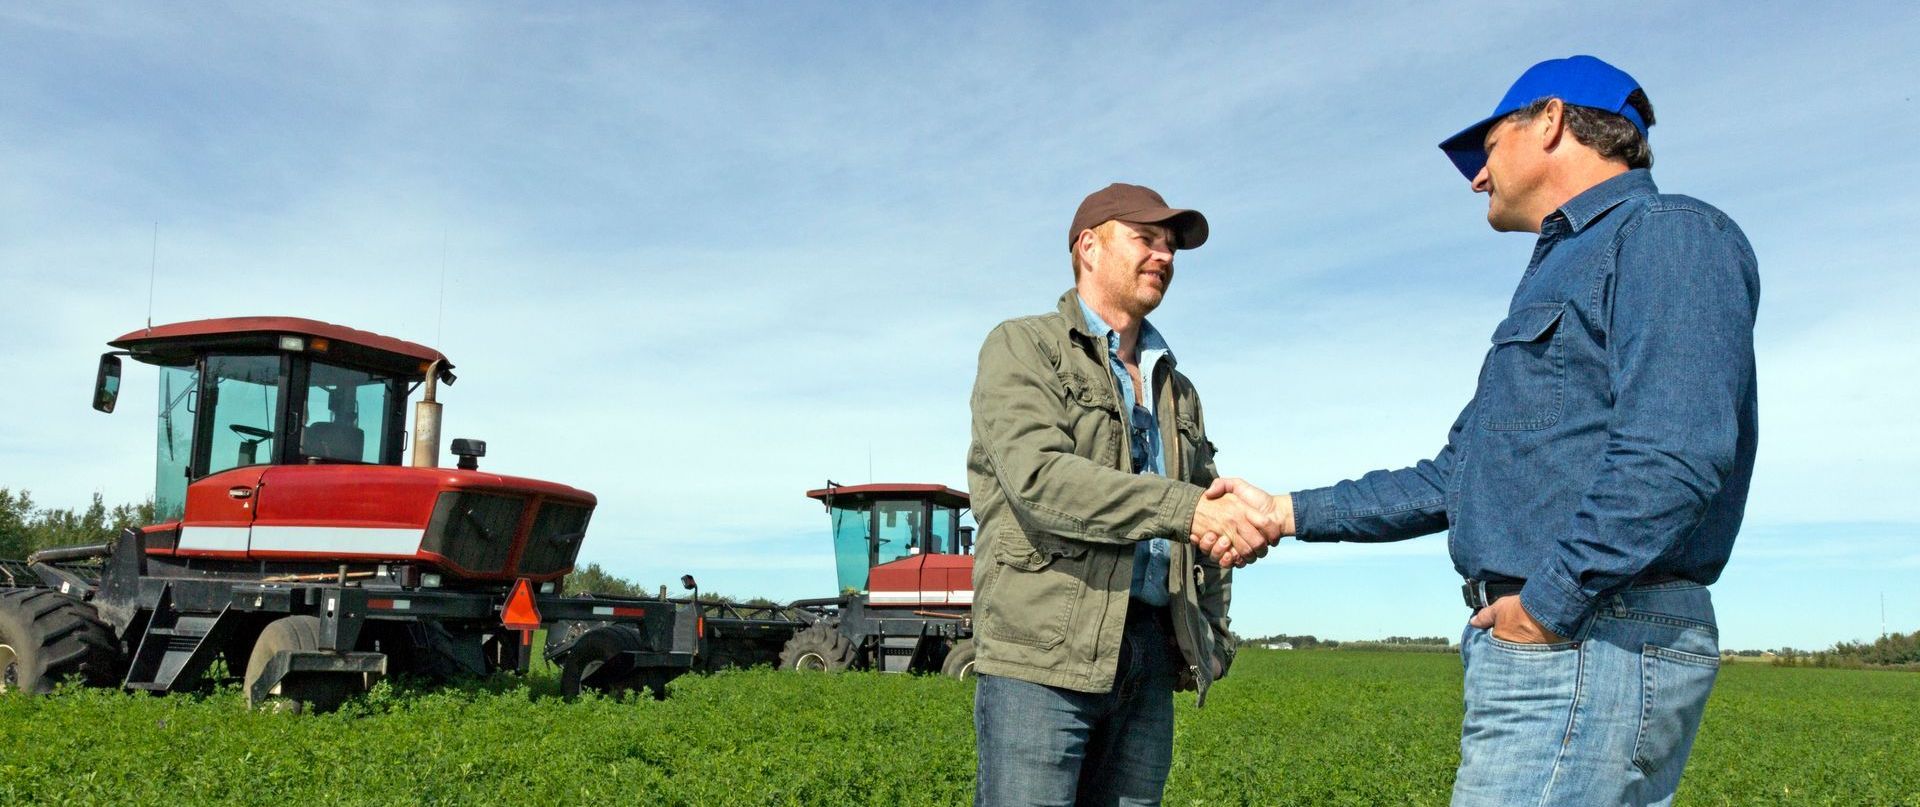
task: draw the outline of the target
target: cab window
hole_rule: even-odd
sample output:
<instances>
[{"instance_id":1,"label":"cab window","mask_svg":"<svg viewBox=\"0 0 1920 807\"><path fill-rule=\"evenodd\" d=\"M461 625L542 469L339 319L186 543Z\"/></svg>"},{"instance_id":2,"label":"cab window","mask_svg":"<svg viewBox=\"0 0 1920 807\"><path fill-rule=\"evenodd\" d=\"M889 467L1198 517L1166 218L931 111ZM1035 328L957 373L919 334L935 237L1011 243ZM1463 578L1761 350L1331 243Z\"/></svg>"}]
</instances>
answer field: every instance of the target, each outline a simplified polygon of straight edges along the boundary
<instances>
[{"instance_id":1,"label":"cab window","mask_svg":"<svg viewBox=\"0 0 1920 807\"><path fill-rule=\"evenodd\" d=\"M315 362L310 367L305 392L304 420L300 436L300 455L309 461L334 462L379 463L385 452L385 439L389 432L386 422L395 385L392 378L363 371Z\"/></svg>"},{"instance_id":2,"label":"cab window","mask_svg":"<svg viewBox=\"0 0 1920 807\"><path fill-rule=\"evenodd\" d=\"M279 406L279 386L282 362L278 355L260 356L209 356L206 361L206 371L211 380L210 450L206 473L211 474L237 467L266 463L273 461Z\"/></svg>"}]
</instances>

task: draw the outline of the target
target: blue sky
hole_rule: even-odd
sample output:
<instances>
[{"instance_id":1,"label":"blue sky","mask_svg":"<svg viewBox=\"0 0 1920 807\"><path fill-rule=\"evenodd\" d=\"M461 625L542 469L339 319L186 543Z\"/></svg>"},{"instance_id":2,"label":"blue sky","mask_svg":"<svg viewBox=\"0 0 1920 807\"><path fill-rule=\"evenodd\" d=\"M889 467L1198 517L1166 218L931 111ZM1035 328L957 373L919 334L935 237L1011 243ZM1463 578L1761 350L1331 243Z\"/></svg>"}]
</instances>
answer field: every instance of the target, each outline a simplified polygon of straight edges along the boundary
<instances>
[{"instance_id":1,"label":"blue sky","mask_svg":"<svg viewBox=\"0 0 1920 807\"><path fill-rule=\"evenodd\" d=\"M448 434L489 440L488 468L576 484L602 499L584 557L648 584L695 572L708 589L792 598L832 591L825 515L801 492L826 480L964 482L968 392L979 338L1000 318L1044 310L1070 282L1063 231L1080 196L1115 179L1148 184L1212 220L1210 243L1181 257L1169 302L1153 317L1204 394L1223 469L1276 489L1311 486L1432 455L1462 403L1532 244L1529 237L1488 231L1483 207L1433 144L1486 112L1527 64L1580 51L1603 56L1638 76L1657 107L1655 176L1665 190L1703 197L1741 222L1761 259L1761 449L1747 525L1717 593L1726 647L1819 646L1878 633L1883 593L1889 629L1920 630L1919 343L1907 330L1917 298L1920 8L1908 3L1320 4L539 4L11 5L0 12L0 365L13 390L0 404L0 483L59 506L142 499L151 489L151 373L134 370L116 416L85 409L95 354L144 321L157 223L155 322L250 314L310 316L438 345L460 365L461 382L444 396ZM1441 537L1377 547L1287 545L1236 580L1235 628L1349 638L1456 633L1464 617Z\"/></svg>"}]
</instances>

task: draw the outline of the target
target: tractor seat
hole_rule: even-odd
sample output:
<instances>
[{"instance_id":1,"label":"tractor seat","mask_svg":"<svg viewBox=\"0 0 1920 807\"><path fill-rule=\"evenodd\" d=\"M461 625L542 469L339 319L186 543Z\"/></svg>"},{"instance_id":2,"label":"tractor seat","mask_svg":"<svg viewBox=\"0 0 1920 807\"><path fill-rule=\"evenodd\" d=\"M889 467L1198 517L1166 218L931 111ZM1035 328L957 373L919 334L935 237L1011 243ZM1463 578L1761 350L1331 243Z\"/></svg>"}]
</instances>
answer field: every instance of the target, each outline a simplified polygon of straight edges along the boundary
<instances>
[{"instance_id":1,"label":"tractor seat","mask_svg":"<svg viewBox=\"0 0 1920 807\"><path fill-rule=\"evenodd\" d=\"M313 458L362 462L365 438L362 430L351 424L332 421L323 421L307 425L303 431L301 450L303 455Z\"/></svg>"}]
</instances>

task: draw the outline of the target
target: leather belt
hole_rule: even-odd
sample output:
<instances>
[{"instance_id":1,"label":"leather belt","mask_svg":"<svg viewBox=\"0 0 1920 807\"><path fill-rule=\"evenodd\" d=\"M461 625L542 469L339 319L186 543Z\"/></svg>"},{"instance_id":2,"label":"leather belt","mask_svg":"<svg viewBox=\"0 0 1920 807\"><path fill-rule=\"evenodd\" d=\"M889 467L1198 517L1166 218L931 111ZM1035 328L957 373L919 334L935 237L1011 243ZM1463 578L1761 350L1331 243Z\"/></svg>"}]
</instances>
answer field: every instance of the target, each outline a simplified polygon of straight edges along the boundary
<instances>
[{"instance_id":1,"label":"leather belt","mask_svg":"<svg viewBox=\"0 0 1920 807\"><path fill-rule=\"evenodd\" d=\"M1524 581L1514 582L1491 582L1468 578L1462 586L1463 598L1468 608L1476 610L1486 607L1502 597L1518 594L1525 585Z\"/></svg>"},{"instance_id":2,"label":"leather belt","mask_svg":"<svg viewBox=\"0 0 1920 807\"><path fill-rule=\"evenodd\" d=\"M1494 582L1468 578L1462 586L1463 599L1469 608L1477 610L1488 606L1502 597L1518 594L1525 586L1525 580L1506 580ZM1657 574L1633 581L1629 588L1636 588L1679 581L1683 579L1669 574Z\"/></svg>"}]
</instances>

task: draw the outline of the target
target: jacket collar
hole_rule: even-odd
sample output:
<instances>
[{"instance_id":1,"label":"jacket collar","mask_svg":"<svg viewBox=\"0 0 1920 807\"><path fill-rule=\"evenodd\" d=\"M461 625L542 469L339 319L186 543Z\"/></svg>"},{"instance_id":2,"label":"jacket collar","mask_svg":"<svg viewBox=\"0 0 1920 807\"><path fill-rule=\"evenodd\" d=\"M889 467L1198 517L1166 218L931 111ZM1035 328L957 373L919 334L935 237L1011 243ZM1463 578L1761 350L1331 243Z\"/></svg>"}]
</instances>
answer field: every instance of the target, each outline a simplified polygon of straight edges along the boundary
<instances>
[{"instance_id":1,"label":"jacket collar","mask_svg":"<svg viewBox=\"0 0 1920 807\"><path fill-rule=\"evenodd\" d=\"M1648 169L1634 169L1599 183L1575 196L1560 207L1557 212L1566 223L1571 232L1578 233L1616 206L1634 197L1658 194L1658 190Z\"/></svg>"},{"instance_id":2,"label":"jacket collar","mask_svg":"<svg viewBox=\"0 0 1920 807\"><path fill-rule=\"evenodd\" d=\"M1061 297L1058 302L1058 311L1066 321L1070 332L1087 338L1091 340L1094 336L1083 314L1083 306L1076 289L1069 288Z\"/></svg>"},{"instance_id":3,"label":"jacket collar","mask_svg":"<svg viewBox=\"0 0 1920 807\"><path fill-rule=\"evenodd\" d=\"M1085 306L1075 289L1068 289L1058 301L1058 312L1066 322L1071 336L1081 339L1091 348L1104 353L1108 348L1105 334L1112 330L1103 323L1089 323L1087 316L1090 307ZM1173 355L1160 334L1150 324L1143 321L1140 347L1143 351L1155 349L1166 351L1164 360L1170 368L1174 364Z\"/></svg>"}]
</instances>

